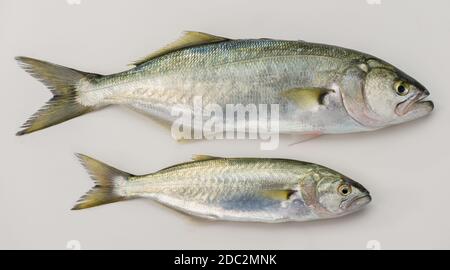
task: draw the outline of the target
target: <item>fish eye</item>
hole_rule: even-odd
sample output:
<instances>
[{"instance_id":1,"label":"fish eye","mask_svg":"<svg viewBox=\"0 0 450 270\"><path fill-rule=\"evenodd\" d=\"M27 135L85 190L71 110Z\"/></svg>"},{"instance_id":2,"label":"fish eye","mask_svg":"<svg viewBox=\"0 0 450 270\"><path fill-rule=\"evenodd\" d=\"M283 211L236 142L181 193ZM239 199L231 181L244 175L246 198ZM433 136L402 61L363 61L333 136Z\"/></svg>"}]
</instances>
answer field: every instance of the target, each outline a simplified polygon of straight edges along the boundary
<instances>
[{"instance_id":1,"label":"fish eye","mask_svg":"<svg viewBox=\"0 0 450 270\"><path fill-rule=\"evenodd\" d=\"M346 184L341 184L338 188L339 195L340 193L342 196L346 196L350 194L352 190L351 191L351 186L350 186Z\"/></svg>"},{"instance_id":2,"label":"fish eye","mask_svg":"<svg viewBox=\"0 0 450 270\"><path fill-rule=\"evenodd\" d=\"M404 96L408 94L409 90L407 86L404 82L397 82L394 87L395 87L396 93L401 96Z\"/></svg>"}]
</instances>

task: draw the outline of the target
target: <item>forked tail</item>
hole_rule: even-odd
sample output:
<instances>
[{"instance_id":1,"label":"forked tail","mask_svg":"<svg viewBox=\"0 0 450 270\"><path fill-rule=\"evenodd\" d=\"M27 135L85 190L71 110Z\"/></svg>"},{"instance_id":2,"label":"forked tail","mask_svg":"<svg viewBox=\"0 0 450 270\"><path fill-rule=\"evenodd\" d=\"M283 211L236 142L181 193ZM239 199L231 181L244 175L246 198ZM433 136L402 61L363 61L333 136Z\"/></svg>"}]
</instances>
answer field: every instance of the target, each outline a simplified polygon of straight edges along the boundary
<instances>
[{"instance_id":1,"label":"forked tail","mask_svg":"<svg viewBox=\"0 0 450 270\"><path fill-rule=\"evenodd\" d=\"M15 57L21 67L49 88L53 96L43 107L30 117L22 126L23 130L19 131L16 135L23 135L58 124L73 118L94 110L96 106L84 106L77 101L77 87L81 80L96 77L102 75L88 73L39 60L26 57Z\"/></svg>"},{"instance_id":2,"label":"forked tail","mask_svg":"<svg viewBox=\"0 0 450 270\"><path fill-rule=\"evenodd\" d=\"M82 164L86 169L94 182L95 182L95 186L78 200L77 204L71 210L78 210L92 207L115 202L124 200L131 199L121 194L121 189L127 182L132 175L114 168L99 161L82 154L76 154Z\"/></svg>"}]
</instances>

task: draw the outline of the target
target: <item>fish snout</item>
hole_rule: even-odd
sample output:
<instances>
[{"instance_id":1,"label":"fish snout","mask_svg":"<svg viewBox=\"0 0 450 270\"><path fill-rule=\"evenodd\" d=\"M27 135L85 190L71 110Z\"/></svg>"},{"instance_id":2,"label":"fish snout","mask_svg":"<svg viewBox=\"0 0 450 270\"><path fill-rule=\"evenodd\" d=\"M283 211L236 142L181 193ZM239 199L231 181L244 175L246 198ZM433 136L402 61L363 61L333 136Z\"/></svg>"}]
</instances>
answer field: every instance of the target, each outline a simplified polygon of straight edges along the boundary
<instances>
[{"instance_id":1,"label":"fish snout","mask_svg":"<svg viewBox=\"0 0 450 270\"><path fill-rule=\"evenodd\" d=\"M347 213L351 213L360 209L368 204L372 201L372 199L371 195L367 192L368 193L364 193L354 198L349 201L344 202L341 206L345 211Z\"/></svg>"},{"instance_id":2,"label":"fish snout","mask_svg":"<svg viewBox=\"0 0 450 270\"><path fill-rule=\"evenodd\" d=\"M365 194L367 195L363 195L354 199L349 206L350 209L355 209L355 210L366 205L372 201L372 198L370 194Z\"/></svg>"},{"instance_id":3,"label":"fish snout","mask_svg":"<svg viewBox=\"0 0 450 270\"><path fill-rule=\"evenodd\" d=\"M434 103L430 100L425 100L430 94L430 92L425 88L424 88L414 104L416 109L422 107L422 109L428 112L428 113L432 111L434 108Z\"/></svg>"}]
</instances>

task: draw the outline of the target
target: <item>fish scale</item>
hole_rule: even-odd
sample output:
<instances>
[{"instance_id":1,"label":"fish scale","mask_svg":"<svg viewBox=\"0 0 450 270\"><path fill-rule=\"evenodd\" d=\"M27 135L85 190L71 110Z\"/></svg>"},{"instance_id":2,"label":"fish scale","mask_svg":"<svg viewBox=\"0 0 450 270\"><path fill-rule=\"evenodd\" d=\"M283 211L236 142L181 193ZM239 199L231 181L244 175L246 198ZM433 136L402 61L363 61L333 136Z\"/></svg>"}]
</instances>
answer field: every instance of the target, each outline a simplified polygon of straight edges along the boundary
<instances>
[{"instance_id":1,"label":"fish scale","mask_svg":"<svg viewBox=\"0 0 450 270\"><path fill-rule=\"evenodd\" d=\"M336 46L298 41L263 39L232 39L196 32L187 32L182 38L134 63L135 67L122 72L106 75L83 72L31 58L16 57L23 68L50 88L54 96L46 105L28 120L17 134L22 135L42 129L109 105L121 105L132 108L169 126L180 117L173 113L175 109L183 108L182 113L198 116L206 105L217 105L224 113L228 106L238 104L273 107L278 113L268 117L272 121L278 121L277 130L270 130L269 133L296 134L328 134L370 131L416 119L430 113L434 106L432 102L422 100L430 94L419 82L388 63L368 54ZM246 126L249 117L234 119L234 125L226 125L224 131L238 131L237 127ZM203 100L202 108L197 108L193 101L197 97ZM198 124L203 124L211 118L206 115ZM261 116L258 111L252 122L257 121ZM237 112L244 115L248 112L245 108ZM188 128L193 128L191 123L182 123ZM265 133L264 129L255 132ZM404 89L400 94L398 89Z\"/></svg>"},{"instance_id":2,"label":"fish scale","mask_svg":"<svg viewBox=\"0 0 450 270\"><path fill-rule=\"evenodd\" d=\"M77 155L97 185L80 199L73 209L81 209L119 201L140 198L150 199L190 215L215 220L270 222L301 221L342 216L360 209L370 201L370 195L363 186L339 173L319 165L299 161L282 159L242 158L223 158L208 156L196 156L193 161L171 166L156 172L145 175L136 176L123 172L84 155ZM352 192L340 193L342 187Z\"/></svg>"},{"instance_id":3,"label":"fish scale","mask_svg":"<svg viewBox=\"0 0 450 270\"><path fill-rule=\"evenodd\" d=\"M173 111L183 105L182 113L187 113L202 124L210 120L207 116L197 120L206 105L216 105L225 113L230 105L270 106L276 114L267 116L279 129L257 132L316 135L370 131L406 122L428 115L434 108L433 102L425 99L430 93L422 84L394 66L372 55L336 46L298 41L263 39L231 39L198 32L187 32L180 39L133 63L134 67L122 72L106 75L85 72L26 57L15 58L24 69L47 86L53 95L46 105L29 118L17 135L23 135L58 124L109 105L122 105L136 110L170 126L179 118ZM370 195L362 185L336 172L322 166L292 160L204 157L193 162L173 166L148 175L136 176L121 171L81 154L80 159L93 177L96 186L81 199L74 209L82 209L108 203L141 197L149 198L186 213L211 219L273 222L298 221L341 216L355 211L370 202ZM234 120L234 125L225 125L225 132L243 132L238 127L261 122L262 112L251 115L245 107L236 113L245 116L237 119L221 119L222 123ZM201 97L203 104L200 109L193 102ZM191 129L192 123L182 123Z\"/></svg>"}]
</instances>

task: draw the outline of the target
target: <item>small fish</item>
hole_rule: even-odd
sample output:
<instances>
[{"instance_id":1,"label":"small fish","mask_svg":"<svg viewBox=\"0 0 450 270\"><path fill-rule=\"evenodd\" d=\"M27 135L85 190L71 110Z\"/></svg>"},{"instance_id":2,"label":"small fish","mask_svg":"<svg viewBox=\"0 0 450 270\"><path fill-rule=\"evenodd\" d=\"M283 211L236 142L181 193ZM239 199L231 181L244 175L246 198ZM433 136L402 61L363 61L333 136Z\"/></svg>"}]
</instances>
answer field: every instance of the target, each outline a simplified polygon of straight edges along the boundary
<instances>
[{"instance_id":1,"label":"small fish","mask_svg":"<svg viewBox=\"0 0 450 270\"><path fill-rule=\"evenodd\" d=\"M371 201L370 193L360 184L337 172L323 166L300 161L283 159L245 158L224 158L202 155L193 157L194 161L175 165L146 175L136 176L111 167L85 155L77 154L81 162L87 170L95 183L94 187L78 201L72 210L77 210L120 201L138 198L148 198L187 214L212 220L263 222L271 223L293 221L303 221L338 217L352 213L360 209Z\"/></svg>"},{"instance_id":2,"label":"small fish","mask_svg":"<svg viewBox=\"0 0 450 270\"><path fill-rule=\"evenodd\" d=\"M420 83L392 65L371 55L335 46L297 41L262 39L231 39L198 32L188 32L178 40L140 60L133 63L134 67L126 71L109 75L88 73L26 57L16 57L23 68L49 88L54 96L23 125L23 129L17 135L27 134L113 104L123 105L134 109L170 126L177 118L172 109L180 105L195 116L198 112L194 108L194 97L202 97L204 105L211 104L217 105L225 111L226 104L279 104L279 133L290 134L316 134L347 133L374 130L416 119L430 113L434 106L432 102L423 100L429 95L428 90ZM242 125L241 121L246 121L245 116L233 126L225 126L225 132Z\"/></svg>"}]
</instances>

